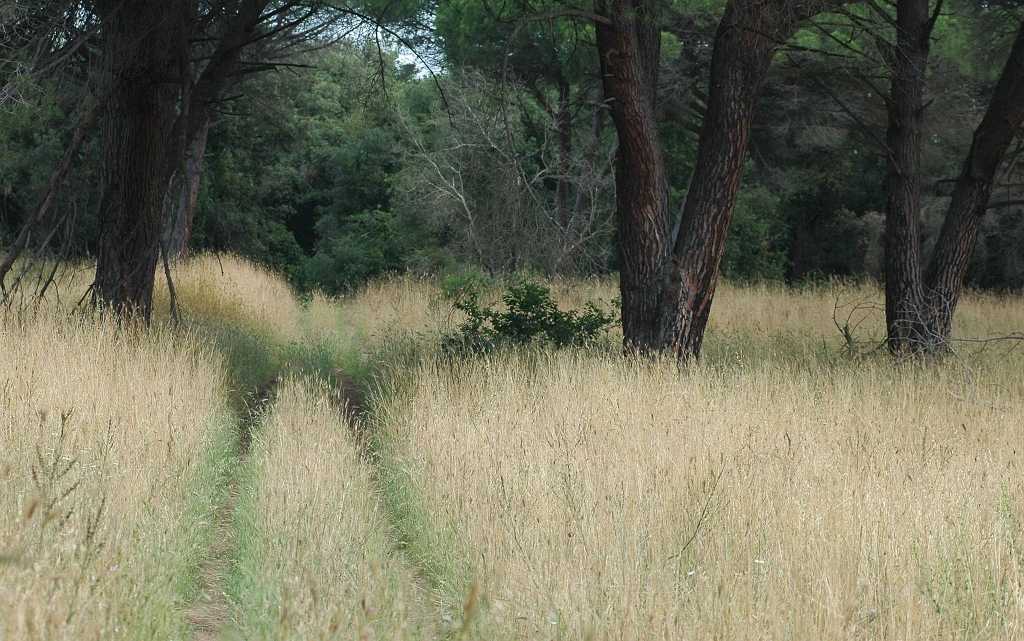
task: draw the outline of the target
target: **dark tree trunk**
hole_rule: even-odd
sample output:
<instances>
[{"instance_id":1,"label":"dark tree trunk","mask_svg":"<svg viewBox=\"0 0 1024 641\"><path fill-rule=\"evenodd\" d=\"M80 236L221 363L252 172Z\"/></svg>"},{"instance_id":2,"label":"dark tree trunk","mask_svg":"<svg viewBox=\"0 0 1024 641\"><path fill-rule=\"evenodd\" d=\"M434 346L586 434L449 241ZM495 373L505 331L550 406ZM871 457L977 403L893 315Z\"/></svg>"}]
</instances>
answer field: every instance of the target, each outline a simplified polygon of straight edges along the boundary
<instances>
[{"instance_id":1,"label":"dark tree trunk","mask_svg":"<svg viewBox=\"0 0 1024 641\"><path fill-rule=\"evenodd\" d=\"M929 0L900 0L897 7L896 45L888 59L892 68L891 93L888 103L887 156L885 241L885 304L888 348L895 354L928 349L932 341L928 328L928 315L921 268L920 223L920 174L922 123L925 106L925 85L932 21L929 11Z\"/></svg>"},{"instance_id":2,"label":"dark tree trunk","mask_svg":"<svg viewBox=\"0 0 1024 641\"><path fill-rule=\"evenodd\" d=\"M166 205L169 209L166 217L163 241L169 260L178 260L188 257L195 212L197 206L203 165L210 124L208 116L201 124L195 137L190 143L181 167L173 175Z\"/></svg>"},{"instance_id":3,"label":"dark tree trunk","mask_svg":"<svg viewBox=\"0 0 1024 641\"><path fill-rule=\"evenodd\" d=\"M151 312L153 287L163 225L164 199L169 180L168 158L173 152L178 106L187 53L183 23L185 11L178 3L165 0L141 0L133 2L99 3L105 38L104 67L110 95L102 121L104 168L103 196L99 213L100 226L94 293L95 300L122 315L137 315L148 322Z\"/></svg>"},{"instance_id":4,"label":"dark tree trunk","mask_svg":"<svg viewBox=\"0 0 1024 641\"><path fill-rule=\"evenodd\" d=\"M929 334L945 344L950 336L953 315L961 294L968 264L975 247L980 222L987 208L995 176L1009 146L1024 122L1024 24L1022 24L982 122L975 130L972 143L955 186L940 235L926 273L926 283L932 317Z\"/></svg>"},{"instance_id":5,"label":"dark tree trunk","mask_svg":"<svg viewBox=\"0 0 1024 641\"><path fill-rule=\"evenodd\" d=\"M892 92L889 107L886 243L886 314L888 347L895 354L942 352L948 348L953 316L963 288L968 264L975 247L979 225L988 205L995 175L1010 144L1024 122L1024 24L1019 32L984 118L975 131L972 143L959 176L927 271L923 276L919 226L920 186L921 121L925 105L925 74L934 17L929 15L928 0L900 0L897 10L897 44L890 60L893 68Z\"/></svg>"},{"instance_id":6,"label":"dark tree trunk","mask_svg":"<svg viewBox=\"0 0 1024 641\"><path fill-rule=\"evenodd\" d=\"M618 136L616 167L616 199L622 321L626 349L645 352L657 347L658 284L667 253L668 241L667 190L664 162L657 131L655 112L660 36L657 19L652 10L653 1L637 0L598 0L594 9L604 20L595 21L598 51L600 58L604 92Z\"/></svg>"},{"instance_id":7,"label":"dark tree trunk","mask_svg":"<svg viewBox=\"0 0 1024 641\"><path fill-rule=\"evenodd\" d=\"M150 320L156 266L159 259L171 176L180 168L187 148L204 137L200 131L207 126L209 107L235 78L242 48L256 41L258 24L269 0L246 0L237 4L200 76L192 82L187 27L190 11L182 0L97 1L96 8L103 25L105 72L111 97L103 120L104 170L94 300L121 315L135 315Z\"/></svg>"},{"instance_id":8,"label":"dark tree trunk","mask_svg":"<svg viewBox=\"0 0 1024 641\"><path fill-rule=\"evenodd\" d=\"M217 47L203 71L191 88L179 132L178 147L170 158L175 164L170 168L171 178L165 203L167 209L162 239L172 260L187 257L201 181L202 171L211 120L211 105L217 102L228 87L237 80L236 76L242 49L257 37L257 25L270 0L247 0L237 5L237 11L225 28Z\"/></svg>"},{"instance_id":9,"label":"dark tree trunk","mask_svg":"<svg viewBox=\"0 0 1024 641\"><path fill-rule=\"evenodd\" d=\"M680 360L699 355L715 289L726 238L740 183L756 101L776 49L793 35L801 22L840 3L821 0L766 3L749 0L730 1L716 34L711 69L709 98L699 140L697 159L683 208L670 262L660 282L656 345L660 349L670 349Z\"/></svg>"}]
</instances>

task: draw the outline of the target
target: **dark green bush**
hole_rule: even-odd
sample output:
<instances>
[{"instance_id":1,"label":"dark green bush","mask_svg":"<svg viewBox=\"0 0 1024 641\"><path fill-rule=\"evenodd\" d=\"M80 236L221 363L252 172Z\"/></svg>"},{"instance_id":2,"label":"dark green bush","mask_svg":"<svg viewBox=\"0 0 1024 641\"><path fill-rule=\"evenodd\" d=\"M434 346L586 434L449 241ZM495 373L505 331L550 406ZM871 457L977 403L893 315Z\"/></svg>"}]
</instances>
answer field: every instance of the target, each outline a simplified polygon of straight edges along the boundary
<instances>
[{"instance_id":1,"label":"dark green bush","mask_svg":"<svg viewBox=\"0 0 1024 641\"><path fill-rule=\"evenodd\" d=\"M582 310L561 310L553 299L549 288L536 282L521 281L508 287L502 298L504 309L481 305L479 289L468 287L458 290L453 306L467 316L456 332L444 336L443 345L445 351L460 353L466 352L477 353L489 351L503 346L544 345L558 348L593 344L608 332L618 321L614 308L603 309L593 302L587 303Z\"/></svg>"}]
</instances>

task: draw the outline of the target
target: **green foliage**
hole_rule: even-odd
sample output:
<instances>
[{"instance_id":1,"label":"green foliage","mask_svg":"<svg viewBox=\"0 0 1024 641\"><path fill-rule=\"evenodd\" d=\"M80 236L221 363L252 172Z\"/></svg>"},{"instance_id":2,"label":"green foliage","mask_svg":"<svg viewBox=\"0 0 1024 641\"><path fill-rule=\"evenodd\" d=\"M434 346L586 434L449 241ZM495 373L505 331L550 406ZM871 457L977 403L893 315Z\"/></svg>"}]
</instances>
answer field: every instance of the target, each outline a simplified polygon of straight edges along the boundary
<instances>
[{"instance_id":1,"label":"green foliage","mask_svg":"<svg viewBox=\"0 0 1024 641\"><path fill-rule=\"evenodd\" d=\"M618 321L613 309L602 309L592 302L588 303L582 311L560 309L552 298L550 289L536 282L523 280L508 287L502 298L505 309L482 305L479 293L470 287L462 288L453 306L467 316L457 333L446 336L442 343L448 352L486 352L503 346L548 345L557 348L595 344Z\"/></svg>"},{"instance_id":2,"label":"green foliage","mask_svg":"<svg viewBox=\"0 0 1024 641\"><path fill-rule=\"evenodd\" d=\"M530 85L541 82L556 82L562 78L573 80L588 72L596 62L595 51L580 41L594 37L592 27L571 17L535 19L543 15L556 15L564 9L562 3L545 0L533 4L519 3L491 4L477 0L446 0L437 4L436 26L446 58L461 66L499 72L507 67L515 77Z\"/></svg>"},{"instance_id":3,"label":"green foliage","mask_svg":"<svg viewBox=\"0 0 1024 641\"><path fill-rule=\"evenodd\" d=\"M344 291L377 275L400 270L404 264L404 258L408 249L403 242L403 230L391 212L377 210L354 214L338 219L327 217L321 219L316 226L320 238L315 254L304 263L300 281L328 292Z\"/></svg>"},{"instance_id":4,"label":"green foliage","mask_svg":"<svg viewBox=\"0 0 1024 641\"><path fill-rule=\"evenodd\" d=\"M458 301L471 297L479 298L481 293L495 286L494 280L478 270L469 269L456 273L449 274L442 278L439 284L442 294L447 300Z\"/></svg>"},{"instance_id":5,"label":"green foliage","mask_svg":"<svg viewBox=\"0 0 1024 641\"><path fill-rule=\"evenodd\" d=\"M565 14L558 2L488 4L469 0L381 2L360 2L361 12L381 18L421 45L416 25L433 24L431 38L445 64L438 80L446 95L408 59L349 41L302 55L293 70L247 75L234 98L218 107L206 154L191 249L235 252L282 271L299 289L340 293L387 272L446 273L469 266L493 275L531 269L544 273L583 274L614 270L614 182L611 172L615 131L602 105L592 23ZM795 34L793 51L775 61L764 85L750 137L750 154L722 262L724 276L741 281L880 275L885 161L877 143L884 135L887 74L873 29L853 28L849 17L832 16ZM956 175L1005 56L1024 7L1018 0L950 0L934 27L921 173L930 182L923 194L924 247L931 248L949 193L940 180ZM70 137L85 92L81 77L65 74L43 79L12 71L25 63L14 58L0 65L0 83L15 96L0 108L0 243L8 241L35 206ZM666 168L671 211L678 212L693 170L713 40L726 0L674 0L664 6L657 124ZM74 256L88 255L95 247L101 164L99 132L92 132L57 197L53 212L72 212L72 220L54 236L50 247L68 246ZM971 286L1013 290L1024 284L1021 208L1000 208L986 214L968 278ZM555 118L560 98L567 100L571 135L568 170L562 166ZM561 176L568 176L570 203L580 214L566 223L554 203ZM884 42L888 26L875 7L849 6L855 21L875 21ZM998 199L1017 200L1021 191L1016 186ZM877 79L869 92L859 78Z\"/></svg>"},{"instance_id":6,"label":"green foliage","mask_svg":"<svg viewBox=\"0 0 1024 641\"><path fill-rule=\"evenodd\" d=\"M780 198L762 186L754 186L740 191L736 204L721 266L722 274L735 281L770 280L781 280L785 277L788 266L788 260L786 243L788 230L784 212L780 207Z\"/></svg>"},{"instance_id":7,"label":"green foliage","mask_svg":"<svg viewBox=\"0 0 1024 641\"><path fill-rule=\"evenodd\" d=\"M0 243L15 234L28 214L35 209L53 171L63 155L79 116L74 108L82 102L81 89L73 85L59 86L52 82L38 81L26 74L11 79L5 90L11 92L16 98L0 102ZM50 247L67 245L73 254L78 255L89 249L97 231L95 208L98 192L99 149L94 140L87 140L80 153L74 170L65 180L64 187L56 193L52 210L56 212L72 211L74 216L73 235L69 238L59 229ZM5 79L0 77L0 86Z\"/></svg>"},{"instance_id":8,"label":"green foliage","mask_svg":"<svg viewBox=\"0 0 1024 641\"><path fill-rule=\"evenodd\" d=\"M246 93L254 97L254 106L244 112L219 119L211 133L193 242L194 248L235 252L281 270L299 288L342 293L377 275L406 268L406 260L418 249L429 246L431 239L417 236L421 229L414 221L399 221L392 209L392 177L402 166L401 127L365 69L377 62L376 53L351 46L339 46L316 53L307 61L316 67L306 72L260 76L246 86ZM420 80L401 80L397 74L386 81L417 85Z\"/></svg>"}]
</instances>

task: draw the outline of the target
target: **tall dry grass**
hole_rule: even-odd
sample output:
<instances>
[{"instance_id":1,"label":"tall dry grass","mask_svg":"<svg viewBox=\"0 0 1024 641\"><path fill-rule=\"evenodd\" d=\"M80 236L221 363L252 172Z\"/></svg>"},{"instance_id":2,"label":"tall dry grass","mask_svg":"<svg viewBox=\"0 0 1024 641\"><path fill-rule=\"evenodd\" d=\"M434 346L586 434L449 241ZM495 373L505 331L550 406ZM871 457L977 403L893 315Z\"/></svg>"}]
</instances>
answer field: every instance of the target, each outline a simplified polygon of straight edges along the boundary
<instances>
[{"instance_id":1,"label":"tall dry grass","mask_svg":"<svg viewBox=\"0 0 1024 641\"><path fill-rule=\"evenodd\" d=\"M315 296L309 306L312 319L323 319L321 326L330 326L355 340L366 342L378 342L400 332L426 332L439 331L447 326L452 313L448 302L443 299L439 289L433 281L412 276L401 276L372 281L352 294L335 299Z\"/></svg>"},{"instance_id":2,"label":"tall dry grass","mask_svg":"<svg viewBox=\"0 0 1024 641\"><path fill-rule=\"evenodd\" d=\"M351 391L354 381L366 382L384 368L406 359L407 353L429 351L436 347L440 334L452 328L457 321L449 302L444 299L438 287L431 281L410 276L374 280L351 294L340 297L330 297L314 292L305 308L305 326L309 343L317 345L334 366Z\"/></svg>"},{"instance_id":3,"label":"tall dry grass","mask_svg":"<svg viewBox=\"0 0 1024 641\"><path fill-rule=\"evenodd\" d=\"M979 356L965 355L942 364L896 365L886 358L844 360L830 347L830 359L806 358L831 333L835 290L785 291L767 287L724 287L713 316L722 350L681 371L672 363L638 363L607 354L527 352L475 360L426 362L408 376L407 384L376 400L390 493L411 550L453 612L476 584L481 604L474 621L479 638L554 639L927 639L1024 638L1024 483L1023 478L1024 358L1004 349ZM1024 301L973 295L964 302L960 332L979 335L1024 328ZM851 293L866 298L876 291L862 286Z\"/></svg>"},{"instance_id":4,"label":"tall dry grass","mask_svg":"<svg viewBox=\"0 0 1024 641\"><path fill-rule=\"evenodd\" d=\"M712 344L721 339L738 335L795 336L819 343L824 337L833 344L842 340L837 324L849 324L859 340L880 342L885 333L883 292L877 283L836 280L794 287L779 283L739 284L723 281L718 285L709 321L708 342ZM985 338L1019 332L1024 328L1024 306L1016 296L970 291L965 294L955 316L954 333L958 338ZM554 280L551 285L556 298L563 306L578 308L592 300L610 301L619 297L617 280L609 278Z\"/></svg>"},{"instance_id":5,"label":"tall dry grass","mask_svg":"<svg viewBox=\"0 0 1024 641\"><path fill-rule=\"evenodd\" d=\"M280 342L298 340L302 335L302 307L291 288L280 275L267 268L242 257L230 255L202 254L177 263L171 272L180 310L185 318L208 323L215 322ZM170 297L166 279L158 277L154 294L154 310L165 319L170 311Z\"/></svg>"},{"instance_id":6,"label":"tall dry grass","mask_svg":"<svg viewBox=\"0 0 1024 641\"><path fill-rule=\"evenodd\" d=\"M291 380L284 382L271 411L255 434L247 466L246 487L239 509L241 549L234 589L239 610L235 635L241 639L430 639L434 622L425 614L416 577L395 548L368 463L360 458L347 423L331 390L319 385Z\"/></svg>"},{"instance_id":7,"label":"tall dry grass","mask_svg":"<svg viewBox=\"0 0 1024 641\"><path fill-rule=\"evenodd\" d=\"M7 318L0 325L0 444L0 631L0 639L180 639L187 633L183 609L194 587L196 566L203 551L220 466L230 447L223 370L218 359L188 336L159 331L146 333L101 322L42 313L22 319Z\"/></svg>"},{"instance_id":8,"label":"tall dry grass","mask_svg":"<svg viewBox=\"0 0 1024 641\"><path fill-rule=\"evenodd\" d=\"M862 304L858 340L881 338L880 292L871 285L828 284L796 290L773 286L720 286L702 363L680 370L673 364L628 362L612 352L512 353L481 359L409 359L407 371L380 369L395 357L392 342L428 347L459 320L430 281L392 277L337 300L315 295L305 307L277 275L245 260L203 256L174 267L186 331L166 327L167 291L158 284L156 328L145 332L67 317L67 305L50 301L31 322L0 322L0 409L0 639L164 639L188 637L183 609L195 594L197 560L209 551L214 509L222 503L231 450L228 399L293 370L324 379L385 372L396 377L372 403L372 453L362 458L330 388L287 381L259 430L242 474L237 519L239 550L231 585L237 638L725 639L935 639L1024 638L1024 572L1020 427L1024 422L1024 358L1001 347L925 366L896 366L885 357L846 359L832 315ZM971 294L958 313L959 336L1001 335L1024 328L1024 305L1017 299ZM618 295L611 279L553 283L563 306ZM80 274L68 280L67 292L83 285Z\"/></svg>"}]
</instances>

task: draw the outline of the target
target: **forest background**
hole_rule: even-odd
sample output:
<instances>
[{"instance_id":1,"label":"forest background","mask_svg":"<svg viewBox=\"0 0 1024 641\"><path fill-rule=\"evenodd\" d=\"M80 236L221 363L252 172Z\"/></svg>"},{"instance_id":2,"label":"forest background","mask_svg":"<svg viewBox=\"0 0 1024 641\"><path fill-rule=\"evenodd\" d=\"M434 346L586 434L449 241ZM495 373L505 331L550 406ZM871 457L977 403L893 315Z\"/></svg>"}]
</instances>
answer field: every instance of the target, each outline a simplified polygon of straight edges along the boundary
<instances>
[{"instance_id":1,"label":"forest background","mask_svg":"<svg viewBox=\"0 0 1024 641\"><path fill-rule=\"evenodd\" d=\"M616 271L615 131L604 99L592 25L534 4L447 0L428 7L407 7L402 24L388 29L353 22L270 68L245 76L212 108L202 148L192 155L196 175L188 231L176 240L178 254L208 250L237 253L280 270L300 289L342 293L386 272L600 274ZM721 269L728 280L806 282L830 277L881 278L884 246L886 93L888 71L871 51L872 30L847 22L842 42L826 16L810 21L776 56L761 93ZM922 148L922 242L925 253L934 242L973 128L984 112L1022 13L1020 2L947 2L935 25L928 77L929 93ZM71 141L86 82L74 73L8 75L4 108L0 112L0 239L11 244ZM665 159L671 214L677 218L693 168L721 2L678 0L663 10L656 119ZM1003 163L967 276L968 286L1005 291L1024 287L1024 210L1019 140ZM71 258L96 255L103 166L100 136L84 143L53 209L71 213L49 244ZM853 54L849 44L866 43Z\"/></svg>"}]
</instances>

